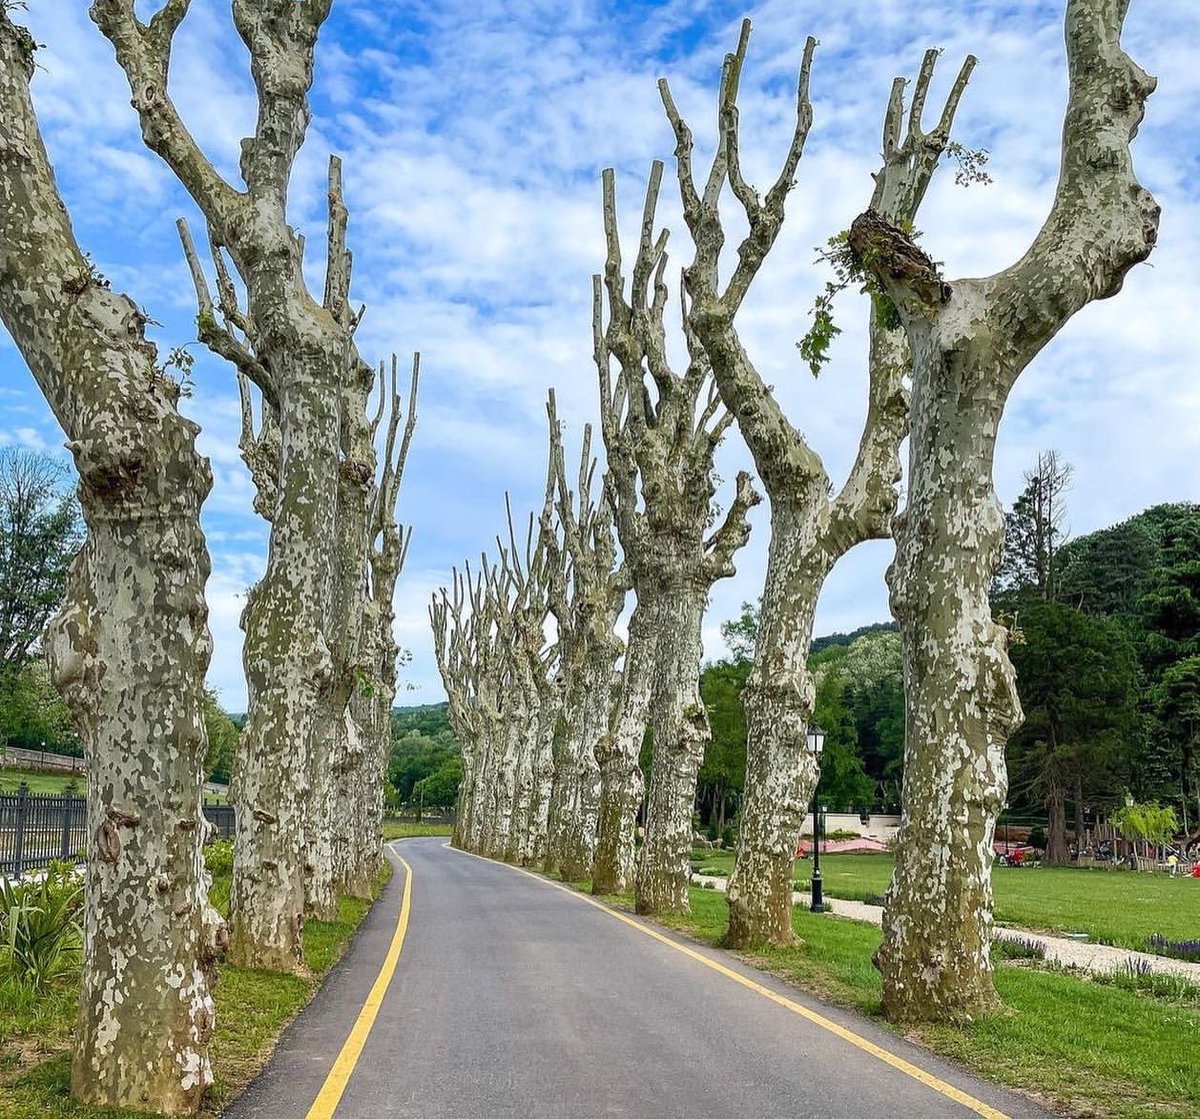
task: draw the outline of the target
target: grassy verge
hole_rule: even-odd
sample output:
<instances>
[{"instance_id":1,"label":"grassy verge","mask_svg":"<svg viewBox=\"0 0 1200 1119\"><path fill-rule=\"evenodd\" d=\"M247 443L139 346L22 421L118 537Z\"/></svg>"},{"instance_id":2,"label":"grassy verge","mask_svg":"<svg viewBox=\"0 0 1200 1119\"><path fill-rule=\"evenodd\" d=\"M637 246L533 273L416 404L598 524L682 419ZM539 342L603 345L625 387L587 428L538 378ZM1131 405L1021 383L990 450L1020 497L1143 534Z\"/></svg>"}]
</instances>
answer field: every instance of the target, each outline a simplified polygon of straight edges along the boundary
<instances>
[{"instance_id":1,"label":"grassy verge","mask_svg":"<svg viewBox=\"0 0 1200 1119\"><path fill-rule=\"evenodd\" d=\"M305 961L312 974L302 977L221 965L215 994L217 1023L211 1051L215 1079L201 1114L214 1116L245 1087L269 1058L281 1031L310 1000L372 906L369 899L341 898L337 921L306 921L303 935ZM33 998L0 988L0 1119L145 1119L147 1114L89 1107L74 1103L69 1097L70 1046L75 1013L75 988L66 987ZM214 867L212 902L223 913L228 909L229 877L224 867ZM376 897L391 876L391 865L385 862L377 885Z\"/></svg>"},{"instance_id":2,"label":"grassy verge","mask_svg":"<svg viewBox=\"0 0 1200 1119\"><path fill-rule=\"evenodd\" d=\"M66 771L34 770L0 767L0 792L15 792L22 783L27 784L30 794L61 794L65 788L71 787L79 795L83 795L86 788L86 774L82 772L71 773Z\"/></svg>"},{"instance_id":3,"label":"grassy verge","mask_svg":"<svg viewBox=\"0 0 1200 1119\"><path fill-rule=\"evenodd\" d=\"M1055 933L1087 932L1093 940L1139 951L1147 951L1146 938L1158 932L1172 940L1200 939L1200 880L1118 870L1059 867L1013 868L995 867L992 874L996 920L1002 924ZM889 885L893 859L887 854L834 854L821 857L822 875L828 897L876 902ZM733 852L694 850L692 865L728 874L732 868ZM795 862L794 879L800 889L808 890L813 863L808 859Z\"/></svg>"},{"instance_id":4,"label":"grassy verge","mask_svg":"<svg viewBox=\"0 0 1200 1119\"><path fill-rule=\"evenodd\" d=\"M452 826L440 824L409 823L390 821L385 821L383 825L383 837L385 841L403 838L438 836L450 837L452 833Z\"/></svg>"},{"instance_id":5,"label":"grassy verge","mask_svg":"<svg viewBox=\"0 0 1200 1119\"><path fill-rule=\"evenodd\" d=\"M957 1060L989 1079L1045 1097L1066 1114L1113 1119L1193 1119L1200 1111L1200 1062L1194 1058L1195 1039L1200 1036L1200 994L1180 986L1175 997L1156 997L1062 973L1022 966L1000 965L996 983L1007 1009L963 1027L925 1027L908 1034L934 1051ZM796 909L792 921L804 944L795 948L765 950L742 958L825 998L878 1017L880 1006L880 979L870 960L882 937L877 927ZM728 916L725 897L713 890L692 889L692 915L668 923L698 940L715 945L723 934Z\"/></svg>"}]
</instances>

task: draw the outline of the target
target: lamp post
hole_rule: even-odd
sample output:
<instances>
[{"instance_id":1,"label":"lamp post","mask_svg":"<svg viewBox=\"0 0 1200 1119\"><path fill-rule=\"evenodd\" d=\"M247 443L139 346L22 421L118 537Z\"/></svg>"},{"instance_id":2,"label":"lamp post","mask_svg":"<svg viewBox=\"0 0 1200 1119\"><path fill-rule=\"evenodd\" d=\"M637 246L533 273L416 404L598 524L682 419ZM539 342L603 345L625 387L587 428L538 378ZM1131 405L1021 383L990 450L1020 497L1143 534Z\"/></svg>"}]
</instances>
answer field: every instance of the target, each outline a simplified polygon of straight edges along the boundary
<instances>
[{"instance_id":1,"label":"lamp post","mask_svg":"<svg viewBox=\"0 0 1200 1119\"><path fill-rule=\"evenodd\" d=\"M815 913L824 913L823 896L823 885L820 868L820 826L819 809L817 793L820 779L820 758L824 747L825 733L816 723L809 726L807 734L807 745L817 763L817 779L813 795L813 822L814 864L811 888L811 899L810 910Z\"/></svg>"}]
</instances>

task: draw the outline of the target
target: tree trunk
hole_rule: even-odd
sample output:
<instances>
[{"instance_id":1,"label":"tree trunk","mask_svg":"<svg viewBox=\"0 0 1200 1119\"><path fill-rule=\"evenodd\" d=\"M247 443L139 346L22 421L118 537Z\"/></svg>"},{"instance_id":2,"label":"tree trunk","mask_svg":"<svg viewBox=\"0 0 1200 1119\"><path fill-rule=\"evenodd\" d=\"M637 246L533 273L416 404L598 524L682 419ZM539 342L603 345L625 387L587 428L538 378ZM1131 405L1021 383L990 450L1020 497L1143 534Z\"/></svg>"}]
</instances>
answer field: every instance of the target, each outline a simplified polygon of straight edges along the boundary
<instances>
[{"instance_id":1,"label":"tree trunk","mask_svg":"<svg viewBox=\"0 0 1200 1119\"><path fill-rule=\"evenodd\" d=\"M627 892L633 880L636 816L642 801L644 783L639 762L658 655L659 614L663 607L660 600L639 597L631 617L618 707L612 727L598 739L595 750L601 782L594 864L592 871L592 893L598 895Z\"/></svg>"},{"instance_id":2,"label":"tree trunk","mask_svg":"<svg viewBox=\"0 0 1200 1119\"><path fill-rule=\"evenodd\" d=\"M770 549L754 663L742 697L747 719L747 769L735 867L728 884L729 920L726 942L732 947L743 948L758 944L792 944L792 900L794 860L805 816L818 777L817 760L806 745L815 687L806 664L817 600L827 573L814 522L819 505L795 508L773 504Z\"/></svg>"},{"instance_id":3,"label":"tree trunk","mask_svg":"<svg viewBox=\"0 0 1200 1119\"><path fill-rule=\"evenodd\" d=\"M988 588L1001 556L1004 519L991 482L995 435L1004 398L985 366L990 355L981 341L968 354L938 352L934 340L925 348L914 347L914 361L923 371L914 384L908 505L896 522L897 556L889 572L892 608L902 634L906 707L903 807L894 874L885 905L885 940L875 959L883 975L883 1007L890 1021L968 1020L997 1006L990 956L992 917L991 867L995 821L1006 794L1005 744L1022 719L1004 628L992 621Z\"/></svg>"},{"instance_id":4,"label":"tree trunk","mask_svg":"<svg viewBox=\"0 0 1200 1119\"><path fill-rule=\"evenodd\" d=\"M1048 811L1047 844L1044 857L1047 864L1058 866L1067 865L1070 861L1066 837L1065 801L1062 790L1056 786L1045 801Z\"/></svg>"},{"instance_id":5,"label":"tree trunk","mask_svg":"<svg viewBox=\"0 0 1200 1119\"><path fill-rule=\"evenodd\" d=\"M702 647L701 628L707 600L708 585L662 588L649 713L653 739L651 778L648 793L645 836L637 869L635 907L642 914L689 913L690 859L697 777L712 732L699 688Z\"/></svg>"},{"instance_id":6,"label":"tree trunk","mask_svg":"<svg viewBox=\"0 0 1200 1119\"><path fill-rule=\"evenodd\" d=\"M331 577L328 550L316 544L329 530L328 518L337 501L337 454L340 413L336 374L343 368L343 352L304 355L312 334L290 346L271 345L269 352L294 352L291 376L280 394L282 441L279 502L272 520L266 574L251 593L242 619L245 632L244 662L248 689L248 715L232 789L237 815L234 879L230 905L232 962L243 967L296 972L304 970L301 937L305 907L306 852L305 847L312 778L307 756L321 692L330 685L332 663L324 632Z\"/></svg>"},{"instance_id":7,"label":"tree trunk","mask_svg":"<svg viewBox=\"0 0 1200 1119\"><path fill-rule=\"evenodd\" d=\"M64 695L87 756L89 836L80 999L71 1080L71 1094L89 1104L180 1114L195 1112L212 1077L207 1051L213 1027L212 981L222 925L208 902L209 879L202 859L205 734L202 684L211 653L204 589L210 566L199 513L212 481L208 463L194 448L198 427L177 412L178 388L157 366L155 347L144 339L145 316L131 299L111 291L77 246L39 134L29 94L35 43L0 10L0 313L66 435L80 476L79 496L89 536L71 572L66 599L45 640L55 682Z\"/></svg>"}]
</instances>

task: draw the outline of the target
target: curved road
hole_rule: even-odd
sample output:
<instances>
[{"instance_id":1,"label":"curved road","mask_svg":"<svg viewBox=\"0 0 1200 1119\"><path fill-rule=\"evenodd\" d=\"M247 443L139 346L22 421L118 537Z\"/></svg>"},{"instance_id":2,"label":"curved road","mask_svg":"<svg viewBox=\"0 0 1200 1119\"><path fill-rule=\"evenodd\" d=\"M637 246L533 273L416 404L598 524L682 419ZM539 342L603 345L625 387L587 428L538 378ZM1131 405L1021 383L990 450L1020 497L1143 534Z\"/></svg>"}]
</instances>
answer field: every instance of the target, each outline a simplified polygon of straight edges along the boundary
<instances>
[{"instance_id":1,"label":"curved road","mask_svg":"<svg viewBox=\"0 0 1200 1119\"><path fill-rule=\"evenodd\" d=\"M231 1119L304 1119L314 1102L375 981L395 931L405 880L397 852L412 866L410 921L399 962L335 1113L337 1119L559 1119L610 1116L661 1119L739 1116L748 1119L917 1119L982 1115L995 1119L1047 1119L1048 1113L1016 1095L987 1084L851 1014L832 1009L728 957L616 917L581 898L527 874L451 850L444 839L407 840L388 851L398 870L341 963L317 997L288 1030L267 1068L225 1114ZM695 959L699 954L754 982L755 990ZM774 992L832 1025L835 1032L778 1002L768 992ZM909 1073L888 1064L887 1053L909 1063ZM840 1027L867 1043L866 1049L836 1032Z\"/></svg>"}]
</instances>

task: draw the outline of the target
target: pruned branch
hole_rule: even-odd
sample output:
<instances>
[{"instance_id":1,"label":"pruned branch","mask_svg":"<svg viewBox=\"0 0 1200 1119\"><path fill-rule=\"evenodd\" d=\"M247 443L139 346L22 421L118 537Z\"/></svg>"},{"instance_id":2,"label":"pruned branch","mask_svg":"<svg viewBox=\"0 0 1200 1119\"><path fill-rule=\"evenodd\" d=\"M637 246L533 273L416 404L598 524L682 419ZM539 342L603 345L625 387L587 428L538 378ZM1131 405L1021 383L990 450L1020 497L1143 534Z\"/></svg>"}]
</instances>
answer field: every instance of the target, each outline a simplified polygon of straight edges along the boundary
<instances>
[{"instance_id":1,"label":"pruned branch","mask_svg":"<svg viewBox=\"0 0 1200 1119\"><path fill-rule=\"evenodd\" d=\"M149 25L142 24L135 15L134 0L94 0L88 14L113 45L118 63L126 74L146 145L166 162L179 178L211 226L224 231L244 205L245 196L234 189L218 173L200 149L179 114L168 93L168 77L173 37L189 9L189 0L168 0L151 19Z\"/></svg>"},{"instance_id":2,"label":"pruned branch","mask_svg":"<svg viewBox=\"0 0 1200 1119\"><path fill-rule=\"evenodd\" d=\"M737 474L735 497L722 523L705 544L710 572L709 578L713 580L732 576L736 573L733 563L733 556L748 542L750 531L748 516L749 510L760 503L762 499L753 486L748 472L742 471Z\"/></svg>"}]
</instances>

